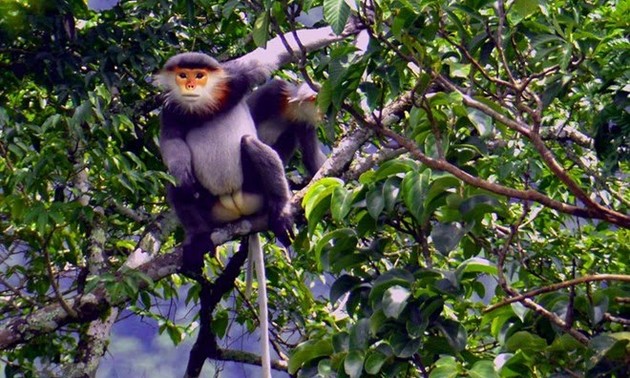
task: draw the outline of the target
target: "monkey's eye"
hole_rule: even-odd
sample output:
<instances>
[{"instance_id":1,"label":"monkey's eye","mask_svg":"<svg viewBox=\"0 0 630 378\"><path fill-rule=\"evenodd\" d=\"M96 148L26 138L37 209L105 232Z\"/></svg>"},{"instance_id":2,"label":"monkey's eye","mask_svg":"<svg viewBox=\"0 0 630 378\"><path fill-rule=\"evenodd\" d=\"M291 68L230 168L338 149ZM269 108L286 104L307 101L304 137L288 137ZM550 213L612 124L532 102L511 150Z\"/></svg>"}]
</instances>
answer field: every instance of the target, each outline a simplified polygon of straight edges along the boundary
<instances>
[{"instance_id":1,"label":"monkey's eye","mask_svg":"<svg viewBox=\"0 0 630 378\"><path fill-rule=\"evenodd\" d=\"M183 79L186 79L187 77L188 76L184 73L179 73L178 76Z\"/></svg>"},{"instance_id":2,"label":"monkey's eye","mask_svg":"<svg viewBox=\"0 0 630 378\"><path fill-rule=\"evenodd\" d=\"M205 75L206 74L200 72L196 74L196 79L202 79Z\"/></svg>"}]
</instances>

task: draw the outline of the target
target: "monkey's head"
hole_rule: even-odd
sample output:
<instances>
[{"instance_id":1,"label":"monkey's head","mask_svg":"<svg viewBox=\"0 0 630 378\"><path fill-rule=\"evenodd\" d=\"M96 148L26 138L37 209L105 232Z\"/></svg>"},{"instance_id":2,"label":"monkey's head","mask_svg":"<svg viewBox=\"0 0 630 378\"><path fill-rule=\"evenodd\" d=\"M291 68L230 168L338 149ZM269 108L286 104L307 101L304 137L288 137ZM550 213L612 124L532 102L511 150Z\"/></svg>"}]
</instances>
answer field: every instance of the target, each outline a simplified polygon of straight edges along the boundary
<instances>
[{"instance_id":1,"label":"monkey's head","mask_svg":"<svg viewBox=\"0 0 630 378\"><path fill-rule=\"evenodd\" d=\"M285 95L287 99L287 103L284 112L285 116L290 120L304 122L315 125L320 121L320 115L316 103L317 93L311 89L307 83L303 83L299 87L289 84L285 89Z\"/></svg>"},{"instance_id":2,"label":"monkey's head","mask_svg":"<svg viewBox=\"0 0 630 378\"><path fill-rule=\"evenodd\" d=\"M227 75L218 62L207 54L191 52L176 55L167 60L163 68L155 77L157 84L165 89L165 100L167 104L175 105L187 113L205 114L210 113L219 108L227 93L226 84Z\"/></svg>"}]
</instances>

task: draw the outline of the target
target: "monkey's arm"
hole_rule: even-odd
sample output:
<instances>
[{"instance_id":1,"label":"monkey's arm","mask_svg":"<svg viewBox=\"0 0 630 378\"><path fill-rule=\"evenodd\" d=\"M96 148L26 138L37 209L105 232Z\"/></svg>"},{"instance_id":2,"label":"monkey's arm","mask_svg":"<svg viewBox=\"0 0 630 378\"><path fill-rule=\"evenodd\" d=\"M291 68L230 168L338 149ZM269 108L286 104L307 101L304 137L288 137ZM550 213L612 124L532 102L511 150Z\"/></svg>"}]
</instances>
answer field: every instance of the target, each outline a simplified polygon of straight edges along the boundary
<instances>
[{"instance_id":1,"label":"monkey's arm","mask_svg":"<svg viewBox=\"0 0 630 378\"><path fill-rule=\"evenodd\" d=\"M261 84L270 77L271 73L291 61L293 54L299 57L303 53L293 33L285 33L284 38L293 52L288 51L283 42L282 38L278 36L268 41L266 47L257 49L237 59L227 62L229 65L233 63L246 68L246 71L251 81L252 85ZM317 50L357 33L361 30L361 26L356 24L355 20L351 19L341 35L334 34L331 27L324 27L313 29L300 29L296 31L297 37L305 52L311 52Z\"/></svg>"},{"instance_id":2,"label":"monkey's arm","mask_svg":"<svg viewBox=\"0 0 630 378\"><path fill-rule=\"evenodd\" d=\"M317 131L314 125L307 125L302 132L298 133L298 138L302 153L302 158L305 166L309 174L313 176L325 162L326 158L325 154L321 150L319 140L317 136Z\"/></svg>"},{"instance_id":3,"label":"monkey's arm","mask_svg":"<svg viewBox=\"0 0 630 378\"><path fill-rule=\"evenodd\" d=\"M160 137L160 148L164 162L170 174L176 178L178 186L182 188L188 188L192 189L196 181L192 168L191 152L184 139L182 134L177 127L163 127Z\"/></svg>"}]
</instances>

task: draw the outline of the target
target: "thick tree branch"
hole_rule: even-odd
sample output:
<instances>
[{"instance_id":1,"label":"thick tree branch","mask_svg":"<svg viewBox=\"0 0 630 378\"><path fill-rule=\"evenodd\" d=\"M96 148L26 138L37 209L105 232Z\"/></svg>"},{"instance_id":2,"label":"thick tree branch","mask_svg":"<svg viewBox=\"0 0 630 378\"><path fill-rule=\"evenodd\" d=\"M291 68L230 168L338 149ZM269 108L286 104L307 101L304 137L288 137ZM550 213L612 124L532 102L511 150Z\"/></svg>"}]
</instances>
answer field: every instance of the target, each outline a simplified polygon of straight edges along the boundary
<instances>
[{"instance_id":1,"label":"thick tree branch","mask_svg":"<svg viewBox=\"0 0 630 378\"><path fill-rule=\"evenodd\" d=\"M210 282L203 277L199 277L196 281L201 285L199 319L200 317L200 327L197 339L191 350L186 372L185 378L191 378L199 376L205 360L209 358L214 359L221 357L221 351L217 345L216 338L212 330L213 312L217 305L225 294L233 290L235 281L239 274L248 254L248 244L244 237L238 252L234 254L221 274L216 278L214 282Z\"/></svg>"}]
</instances>

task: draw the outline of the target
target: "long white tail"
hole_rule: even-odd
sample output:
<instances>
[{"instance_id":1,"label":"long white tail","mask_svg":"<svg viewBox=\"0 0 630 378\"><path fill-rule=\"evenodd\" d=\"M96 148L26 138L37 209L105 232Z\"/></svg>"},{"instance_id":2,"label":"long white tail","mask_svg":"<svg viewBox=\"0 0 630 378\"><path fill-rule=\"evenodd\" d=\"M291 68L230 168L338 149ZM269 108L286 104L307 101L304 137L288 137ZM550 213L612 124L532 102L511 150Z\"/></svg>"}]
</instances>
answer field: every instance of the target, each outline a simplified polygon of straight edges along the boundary
<instances>
[{"instance_id":1,"label":"long white tail","mask_svg":"<svg viewBox=\"0 0 630 378\"><path fill-rule=\"evenodd\" d=\"M258 282L258 295L261 351L262 367L262 378L271 378L271 371L269 338L268 315L268 303L266 285L266 278L264 260L259 234L257 233L249 236L249 264L254 263L256 270L256 274Z\"/></svg>"}]
</instances>

